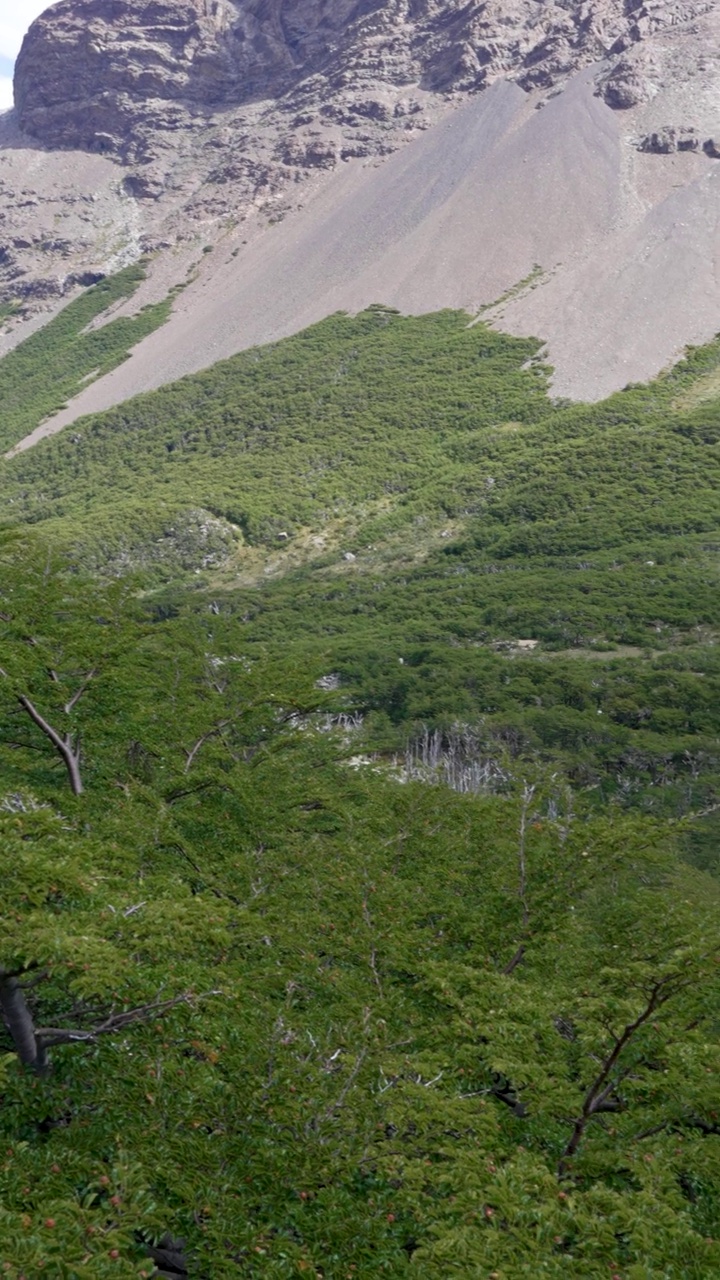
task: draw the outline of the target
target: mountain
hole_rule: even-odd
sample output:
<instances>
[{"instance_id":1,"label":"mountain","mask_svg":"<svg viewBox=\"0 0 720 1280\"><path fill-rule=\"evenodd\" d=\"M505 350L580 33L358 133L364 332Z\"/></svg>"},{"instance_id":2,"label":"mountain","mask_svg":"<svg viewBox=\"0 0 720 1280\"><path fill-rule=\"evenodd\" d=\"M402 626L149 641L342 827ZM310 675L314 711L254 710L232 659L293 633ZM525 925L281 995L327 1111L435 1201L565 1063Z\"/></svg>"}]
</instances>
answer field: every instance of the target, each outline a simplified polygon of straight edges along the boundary
<instances>
[{"instance_id":1,"label":"mountain","mask_svg":"<svg viewBox=\"0 0 720 1280\"><path fill-rule=\"evenodd\" d=\"M9 1280L64 1276L85 1280L538 1280L714 1280L720 1273L720 952L720 336L677 354L717 328L716 16L713 7L509 3L61 0L32 26L17 64L16 110L1 121L0 604L0 1273Z\"/></svg>"},{"instance_id":2,"label":"mountain","mask_svg":"<svg viewBox=\"0 0 720 1280\"><path fill-rule=\"evenodd\" d=\"M717 7L706 1L631 6L618 3L547 5L531 0L483 4L436 0L350 3L122 0L60 0L31 26L16 66L16 110L1 121L0 160L4 218L0 273L5 304L19 308L0 339L7 350L82 286L145 255L153 256L147 283L130 307L162 300L173 286L184 285L167 325L142 342L130 361L89 387L53 425L61 425L252 345L287 335L333 311L383 302L412 313L459 306L519 334L546 339L558 394L592 399L656 372L720 328L720 303L713 276L718 237L716 89L720 48Z\"/></svg>"}]
</instances>

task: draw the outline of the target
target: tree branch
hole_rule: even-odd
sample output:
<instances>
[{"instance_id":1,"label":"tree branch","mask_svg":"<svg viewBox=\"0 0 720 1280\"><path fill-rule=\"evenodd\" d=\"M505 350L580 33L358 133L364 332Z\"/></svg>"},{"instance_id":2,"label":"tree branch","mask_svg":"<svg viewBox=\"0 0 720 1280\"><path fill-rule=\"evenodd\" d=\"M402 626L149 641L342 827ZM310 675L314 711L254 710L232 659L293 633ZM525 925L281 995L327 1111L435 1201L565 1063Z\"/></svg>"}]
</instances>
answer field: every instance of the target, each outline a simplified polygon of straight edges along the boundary
<instances>
[{"instance_id":1,"label":"tree branch","mask_svg":"<svg viewBox=\"0 0 720 1280\"><path fill-rule=\"evenodd\" d=\"M223 994L220 990L213 990L197 995L189 991L164 1001L156 1000L128 1010L110 1013L103 1021L91 1028L62 1028L48 1027L36 1028L19 979L38 965L30 965L18 972L0 971L0 1008L20 1062L40 1074L44 1074L48 1068L47 1050L58 1045L77 1043L95 1043L99 1036L115 1033L134 1023L157 1017L182 1004L192 1005L195 1001Z\"/></svg>"},{"instance_id":2,"label":"tree branch","mask_svg":"<svg viewBox=\"0 0 720 1280\"><path fill-rule=\"evenodd\" d=\"M535 787L526 784L523 792L519 831L518 857L519 865L519 877L518 896L522 905L523 913L523 929L527 930L530 916L529 905L527 899L526 835L527 831L527 819L530 806L535 793Z\"/></svg>"},{"instance_id":3,"label":"tree branch","mask_svg":"<svg viewBox=\"0 0 720 1280\"><path fill-rule=\"evenodd\" d=\"M229 901L240 908L246 905L238 897L224 890L219 888L206 879L205 874L202 869L197 863L187 852L179 842L175 841L160 846L160 847L174 849L180 854L201 879L203 884L217 899Z\"/></svg>"},{"instance_id":4,"label":"tree branch","mask_svg":"<svg viewBox=\"0 0 720 1280\"><path fill-rule=\"evenodd\" d=\"M69 715L85 693L91 681L97 673L97 669L93 668L85 678L83 683L76 691L65 705L64 709L65 714Z\"/></svg>"},{"instance_id":5,"label":"tree branch","mask_svg":"<svg viewBox=\"0 0 720 1280\"><path fill-rule=\"evenodd\" d=\"M511 959L502 971L503 975L507 976L511 975L518 966L523 962L526 951L525 945L521 944Z\"/></svg>"},{"instance_id":6,"label":"tree branch","mask_svg":"<svg viewBox=\"0 0 720 1280\"><path fill-rule=\"evenodd\" d=\"M79 747L73 740L70 734L62 736L49 724L26 695L18 695L18 702L41 731L46 736L60 756L66 768L72 792L77 796L83 794L83 787L80 769L80 756Z\"/></svg>"},{"instance_id":7,"label":"tree branch","mask_svg":"<svg viewBox=\"0 0 720 1280\"><path fill-rule=\"evenodd\" d=\"M558 1165L557 1176L561 1180L568 1172L568 1162L573 1158L582 1142L588 1125L595 1115L608 1109L608 1101L613 1091L628 1072L621 1072L619 1077L614 1074L621 1054L644 1024L652 1017L656 1010L672 998L677 988L672 986L678 975L671 975L654 983L647 998L646 1005L635 1020L626 1026L619 1036L613 1036L613 1048L601 1063L599 1072L585 1094L582 1110L573 1123L573 1130Z\"/></svg>"},{"instance_id":8,"label":"tree branch","mask_svg":"<svg viewBox=\"0 0 720 1280\"><path fill-rule=\"evenodd\" d=\"M527 866L526 853L527 821L530 808L536 790L535 786L525 783L523 790L518 837L518 884L517 895L522 908L522 937L526 939L529 933L530 909L527 892ZM526 945L523 941L518 947L512 958L502 970L503 975L510 976L523 961L526 951Z\"/></svg>"},{"instance_id":9,"label":"tree branch","mask_svg":"<svg viewBox=\"0 0 720 1280\"><path fill-rule=\"evenodd\" d=\"M90 1029L52 1028L39 1028L35 1033L36 1040L44 1049L62 1044L79 1042L94 1043L98 1036L114 1033L136 1022L141 1021L153 1016L158 1016L181 1004L192 1004L194 999L201 998L187 992L166 1001L157 1001L125 1011L111 1014L100 1024ZM205 992L205 996L220 995L219 991Z\"/></svg>"},{"instance_id":10,"label":"tree branch","mask_svg":"<svg viewBox=\"0 0 720 1280\"><path fill-rule=\"evenodd\" d=\"M233 722L228 719L222 721L197 739L190 750L183 748L186 759L184 771L187 775L191 767L197 754L204 744L212 738L222 733L223 729Z\"/></svg>"}]
</instances>

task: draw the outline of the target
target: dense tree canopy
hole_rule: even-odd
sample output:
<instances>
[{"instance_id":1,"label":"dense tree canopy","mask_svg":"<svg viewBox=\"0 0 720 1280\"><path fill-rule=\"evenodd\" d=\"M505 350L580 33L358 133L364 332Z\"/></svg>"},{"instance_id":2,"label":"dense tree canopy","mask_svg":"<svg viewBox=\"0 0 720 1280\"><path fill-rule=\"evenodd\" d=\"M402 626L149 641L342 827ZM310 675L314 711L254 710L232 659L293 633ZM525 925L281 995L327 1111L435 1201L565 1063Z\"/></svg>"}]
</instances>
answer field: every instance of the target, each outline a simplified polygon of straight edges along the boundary
<instances>
[{"instance_id":1,"label":"dense tree canopy","mask_svg":"<svg viewBox=\"0 0 720 1280\"><path fill-rule=\"evenodd\" d=\"M720 1272L719 893L717 877L718 697L714 401L692 401L719 352L695 353L673 377L592 408L552 405L531 345L465 328L451 315L407 321L377 308L354 321L343 318L81 426L85 452L63 437L6 466L0 480L12 518L0 542L0 823L4 861L0 892L0 1273L14 1279L180 1275L203 1277L437 1277L709 1280ZM172 541L152 504L163 487L176 524L185 502L238 526L229 545ZM181 410L206 421L176 455L166 433ZM159 536L176 548L170 557L139 553ZM321 438L331 475L317 469Z\"/></svg>"}]
</instances>

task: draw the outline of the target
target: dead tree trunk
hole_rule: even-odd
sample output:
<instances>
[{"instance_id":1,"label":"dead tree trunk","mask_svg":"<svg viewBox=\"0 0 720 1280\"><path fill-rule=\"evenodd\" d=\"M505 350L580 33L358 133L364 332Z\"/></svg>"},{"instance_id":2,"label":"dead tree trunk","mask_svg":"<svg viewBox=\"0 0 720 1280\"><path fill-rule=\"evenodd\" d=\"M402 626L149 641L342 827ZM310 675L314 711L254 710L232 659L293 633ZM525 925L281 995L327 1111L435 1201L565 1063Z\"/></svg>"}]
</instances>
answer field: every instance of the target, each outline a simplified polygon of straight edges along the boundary
<instances>
[{"instance_id":1,"label":"dead tree trunk","mask_svg":"<svg viewBox=\"0 0 720 1280\"><path fill-rule=\"evenodd\" d=\"M61 758L66 768L71 789L74 795L78 796L83 793L83 787L80 766L80 749L79 742L73 739L70 734L60 735L45 719L26 695L19 695L18 700L21 706L36 725L48 739Z\"/></svg>"}]
</instances>

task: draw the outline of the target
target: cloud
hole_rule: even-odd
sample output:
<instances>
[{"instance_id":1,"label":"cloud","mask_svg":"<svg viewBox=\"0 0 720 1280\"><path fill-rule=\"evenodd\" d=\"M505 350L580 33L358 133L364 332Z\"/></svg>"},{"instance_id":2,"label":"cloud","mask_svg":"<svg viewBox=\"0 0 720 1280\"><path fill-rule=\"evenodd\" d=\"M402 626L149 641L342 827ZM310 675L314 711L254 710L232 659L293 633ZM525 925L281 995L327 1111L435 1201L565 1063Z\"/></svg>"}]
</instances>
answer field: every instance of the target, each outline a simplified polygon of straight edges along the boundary
<instances>
[{"instance_id":1,"label":"cloud","mask_svg":"<svg viewBox=\"0 0 720 1280\"><path fill-rule=\"evenodd\" d=\"M12 60L16 57L25 34L32 21L51 6L44 0L0 0L0 54Z\"/></svg>"},{"instance_id":2,"label":"cloud","mask_svg":"<svg viewBox=\"0 0 720 1280\"><path fill-rule=\"evenodd\" d=\"M32 21L50 6L46 0L0 0L0 112L11 108L13 104L13 92L12 79L14 62L25 34Z\"/></svg>"}]
</instances>

